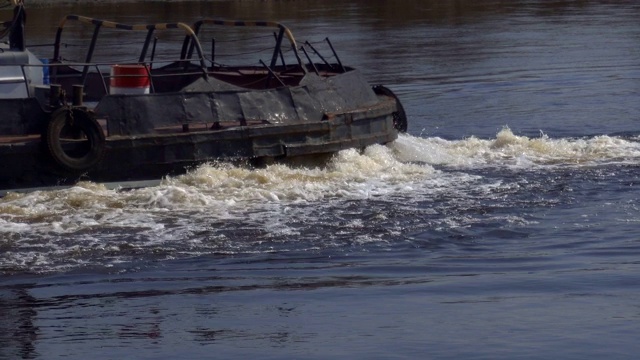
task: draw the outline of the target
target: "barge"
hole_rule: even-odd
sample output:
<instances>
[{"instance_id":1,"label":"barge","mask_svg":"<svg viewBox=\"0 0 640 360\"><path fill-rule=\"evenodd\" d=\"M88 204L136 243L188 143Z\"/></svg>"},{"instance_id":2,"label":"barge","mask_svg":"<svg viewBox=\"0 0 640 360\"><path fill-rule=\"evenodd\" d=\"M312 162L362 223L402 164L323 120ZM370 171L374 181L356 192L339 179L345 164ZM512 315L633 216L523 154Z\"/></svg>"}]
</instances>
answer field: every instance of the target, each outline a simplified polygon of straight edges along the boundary
<instances>
[{"instance_id":1,"label":"barge","mask_svg":"<svg viewBox=\"0 0 640 360\"><path fill-rule=\"evenodd\" d=\"M341 150L391 142L407 128L407 119L401 104L393 92L383 86L370 86L359 70L343 65L327 37L324 55L310 43L298 44L289 28L277 22L203 19L194 24L172 23L130 25L75 15L64 16L58 27L50 58L40 59L26 47L24 29L26 16L23 0L13 0L13 19L0 24L0 35L9 39L0 49L0 193L58 186L69 186L84 180L101 183L127 183L159 179L165 176L180 174L197 165L217 161L247 161L258 164L273 160L328 154ZM212 39L210 52L206 56L199 36L206 27L268 30L269 51L266 59L257 59L251 65L230 65L220 62L221 45ZM99 46L103 29L120 32L138 32L145 37L134 60L95 60L94 55ZM67 59L62 53L65 48L65 27L71 23L85 28L92 34L81 59ZM159 32L179 32L175 60L159 59L156 50Z\"/></svg>"}]
</instances>

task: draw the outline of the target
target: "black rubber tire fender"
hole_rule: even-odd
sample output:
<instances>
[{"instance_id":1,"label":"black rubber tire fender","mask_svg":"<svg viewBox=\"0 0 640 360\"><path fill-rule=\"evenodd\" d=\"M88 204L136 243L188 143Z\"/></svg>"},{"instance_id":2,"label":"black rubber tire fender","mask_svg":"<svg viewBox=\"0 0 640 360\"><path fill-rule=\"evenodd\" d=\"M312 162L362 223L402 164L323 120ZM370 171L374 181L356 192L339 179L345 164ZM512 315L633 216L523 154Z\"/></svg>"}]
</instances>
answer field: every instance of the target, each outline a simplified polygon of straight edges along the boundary
<instances>
[{"instance_id":1,"label":"black rubber tire fender","mask_svg":"<svg viewBox=\"0 0 640 360\"><path fill-rule=\"evenodd\" d=\"M396 102L396 110L393 114L393 119L394 127L398 132L405 133L408 127L408 122L407 118L406 113L402 104L396 95L388 88L382 85L377 85L373 87L374 94L378 95L382 95L394 98Z\"/></svg>"},{"instance_id":2,"label":"black rubber tire fender","mask_svg":"<svg viewBox=\"0 0 640 360\"><path fill-rule=\"evenodd\" d=\"M64 170L74 173L84 173L94 168L103 160L105 152L105 135L101 127L94 116L85 110L77 108L64 107L54 111L51 115L45 134L45 140L49 153L55 162ZM63 143L62 137L65 132L78 135L82 135L89 145L87 149L75 154L66 153Z\"/></svg>"}]
</instances>

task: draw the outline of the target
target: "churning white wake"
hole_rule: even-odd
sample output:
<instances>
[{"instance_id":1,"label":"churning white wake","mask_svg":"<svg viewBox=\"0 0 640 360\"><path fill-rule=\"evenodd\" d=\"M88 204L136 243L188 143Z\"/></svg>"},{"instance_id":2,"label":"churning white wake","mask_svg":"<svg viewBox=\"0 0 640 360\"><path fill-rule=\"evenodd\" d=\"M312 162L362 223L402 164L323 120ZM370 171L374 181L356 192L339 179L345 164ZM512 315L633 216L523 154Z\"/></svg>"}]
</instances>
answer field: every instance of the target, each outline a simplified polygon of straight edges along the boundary
<instances>
[{"instance_id":1,"label":"churning white wake","mask_svg":"<svg viewBox=\"0 0 640 360\"><path fill-rule=\"evenodd\" d=\"M0 200L0 267L21 267L33 269L48 269L49 264L56 261L64 266L78 266L90 260L92 252L117 252L126 247L154 248L163 244L191 241L193 247L200 249L217 236L217 229L231 220L278 235L296 233L296 229L289 224L292 218L299 222L314 221L323 208L345 201L369 199L392 202L419 201L439 193L464 193L468 188L500 186L484 183L478 175L466 174L469 169L504 167L513 170L535 168L552 170L559 166L596 166L602 164L640 164L640 143L634 139L604 136L581 139L553 139L544 135L534 138L514 135L509 129L503 129L492 139L469 138L460 140L449 140L401 135L398 140L385 146L371 146L363 151L347 150L339 152L326 164L315 166L293 166L277 164L258 169L253 169L227 164L212 164L204 165L182 176L164 179L159 186L123 191L108 189L99 184L86 183L64 190L40 191L24 194L11 193ZM197 235L207 233L206 239ZM77 259L70 263L67 258Z\"/></svg>"},{"instance_id":2,"label":"churning white wake","mask_svg":"<svg viewBox=\"0 0 640 360\"><path fill-rule=\"evenodd\" d=\"M568 138L553 139L542 133L539 137L533 138L515 135L510 129L505 128L497 134L495 139L480 139L473 137L461 140L450 141L438 138L420 138L409 136L403 137L392 145L396 152L398 161L404 162L413 161L423 162L432 165L440 165L454 167L541 167L557 165L579 165L590 166L608 163L640 163L640 143L637 138L626 139L618 137L600 136L580 139Z\"/></svg>"},{"instance_id":3,"label":"churning white wake","mask_svg":"<svg viewBox=\"0 0 640 360\"><path fill-rule=\"evenodd\" d=\"M370 146L362 152L347 150L339 152L326 165L310 167L275 164L264 168L254 169L228 164L214 164L204 165L184 175L166 179L158 186L126 191L110 190L99 184L83 183L69 189L48 191L40 191L24 194L11 193L0 199L0 233L22 233L42 225L41 231L63 232L92 225L99 226L116 220L122 224L139 225L150 214L162 214L174 211L206 211L211 217L235 217L234 212L276 204L303 204L335 200L381 198L409 192L418 196L434 186L447 186L474 178L464 174L464 170L486 167L504 167L513 168L571 166L593 166L605 163L640 163L640 142L630 139L602 136L585 139L552 139L545 135L535 138L514 135L510 130L505 128L492 139L469 138L461 140L449 140L401 135L398 140L386 146ZM136 219L131 219L130 214L138 214ZM446 170L455 169L453 174Z\"/></svg>"}]
</instances>

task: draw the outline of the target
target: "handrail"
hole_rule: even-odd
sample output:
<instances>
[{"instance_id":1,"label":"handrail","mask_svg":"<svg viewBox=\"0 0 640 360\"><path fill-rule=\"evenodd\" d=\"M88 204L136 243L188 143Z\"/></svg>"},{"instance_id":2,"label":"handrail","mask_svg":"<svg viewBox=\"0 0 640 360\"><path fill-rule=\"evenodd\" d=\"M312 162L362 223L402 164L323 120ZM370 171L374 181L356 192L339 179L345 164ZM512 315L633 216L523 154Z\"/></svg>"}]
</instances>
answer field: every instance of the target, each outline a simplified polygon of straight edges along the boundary
<instances>
[{"instance_id":1,"label":"handrail","mask_svg":"<svg viewBox=\"0 0 640 360\"><path fill-rule=\"evenodd\" d=\"M257 21L233 20L211 19L202 19L193 24L193 28L197 36L200 29L203 24L214 25L228 26L247 27L272 27L277 28L284 31L284 33L287 37L293 48L297 48L296 42L294 37L292 33L289 28L282 24L278 22L268 21Z\"/></svg>"},{"instance_id":2,"label":"handrail","mask_svg":"<svg viewBox=\"0 0 640 360\"><path fill-rule=\"evenodd\" d=\"M0 79L0 84L6 84L13 83L17 84L22 83L26 86L27 96L31 97L31 82L26 73L25 68L36 67L55 69L59 67L95 67L95 73L98 74L101 80L105 94L109 93L108 92L107 82L104 80L113 77L113 75L105 75L100 69L101 66L106 66L132 64L131 62L110 62L94 63L72 62L66 62L64 63L54 63L22 64L10 65L0 64L0 68L5 67L14 67L19 66L21 70L22 76L16 76L12 78L6 77L4 79ZM176 74L152 74L149 68L147 68L147 75L151 81L151 85L153 89L153 78L175 77L187 75L192 75L201 74L202 70L191 72L183 72ZM117 77L135 77L139 75L117 75ZM173 60L176 62L185 61L181 59L179 60ZM166 63L166 60L158 62ZM70 74L70 76L75 76L77 75ZM153 62L148 63L153 65Z\"/></svg>"},{"instance_id":3,"label":"handrail","mask_svg":"<svg viewBox=\"0 0 640 360\"><path fill-rule=\"evenodd\" d=\"M203 24L224 26L247 27L269 27L278 28L280 31L278 35L276 44L270 65L271 67L275 66L283 37L286 36L290 43L295 56L299 64L306 73L306 69L303 64L299 55L295 38L289 28L278 22L269 21L241 20L206 19L201 19L193 24L193 29L197 37ZM188 38L185 38L180 56L189 60L193 54L194 44L190 43Z\"/></svg>"},{"instance_id":4,"label":"handrail","mask_svg":"<svg viewBox=\"0 0 640 360\"><path fill-rule=\"evenodd\" d=\"M20 66L22 70L23 76L19 78L13 78L11 82L20 83L24 82L28 89L30 83L25 74L25 68L36 67L55 69L62 67L91 67L95 68L95 73L99 75L106 94L108 91L105 78L109 79L113 75L105 75L100 69L101 66L123 65L133 65L137 63L133 62L118 63L112 62L97 62L93 63L75 62L65 62L63 63L53 63L31 64L9 65L0 65L0 68L11 66ZM152 74L150 68L147 68L147 75L151 81L153 87L153 79L158 78L179 76L201 74L202 70L190 72L182 72L178 74ZM117 75L117 77L134 77L139 75ZM172 60L175 62L186 61L181 59L179 60ZM166 63L166 61L161 61L162 63ZM148 63L153 65L153 62ZM71 76L75 76L72 73Z\"/></svg>"},{"instance_id":5,"label":"handrail","mask_svg":"<svg viewBox=\"0 0 640 360\"><path fill-rule=\"evenodd\" d=\"M147 35L138 62L143 63L150 43L152 39L152 35L155 30L182 29L186 34L187 38L191 38L197 51L201 67L206 76L206 67L205 60L201 45L193 29L188 25L182 22L172 23L164 23L137 25L131 25L114 22L76 15L67 15L61 21L57 29L54 47L54 54L53 59L58 60L60 56L61 35L64 27L67 21L77 21L94 26L94 32L85 61L86 63L90 63L97 40L97 36L100 28L104 27L132 31L147 31Z\"/></svg>"}]
</instances>

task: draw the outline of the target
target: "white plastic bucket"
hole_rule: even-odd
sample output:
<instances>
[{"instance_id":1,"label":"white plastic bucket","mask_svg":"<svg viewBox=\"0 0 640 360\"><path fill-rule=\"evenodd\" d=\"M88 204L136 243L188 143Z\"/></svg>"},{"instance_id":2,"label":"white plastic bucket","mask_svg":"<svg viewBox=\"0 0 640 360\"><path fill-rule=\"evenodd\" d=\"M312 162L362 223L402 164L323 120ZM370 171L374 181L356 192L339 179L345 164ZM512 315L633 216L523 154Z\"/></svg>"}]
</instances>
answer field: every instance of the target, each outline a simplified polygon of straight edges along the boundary
<instances>
[{"instance_id":1,"label":"white plastic bucket","mask_svg":"<svg viewBox=\"0 0 640 360\"><path fill-rule=\"evenodd\" d=\"M110 94L146 94L150 93L150 79L147 66L143 65L114 65L111 67L110 88Z\"/></svg>"}]
</instances>

